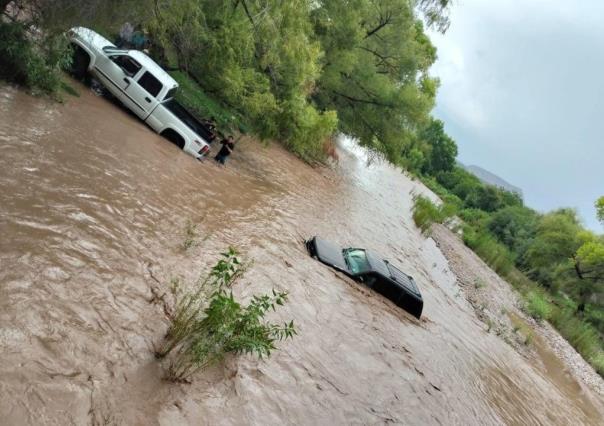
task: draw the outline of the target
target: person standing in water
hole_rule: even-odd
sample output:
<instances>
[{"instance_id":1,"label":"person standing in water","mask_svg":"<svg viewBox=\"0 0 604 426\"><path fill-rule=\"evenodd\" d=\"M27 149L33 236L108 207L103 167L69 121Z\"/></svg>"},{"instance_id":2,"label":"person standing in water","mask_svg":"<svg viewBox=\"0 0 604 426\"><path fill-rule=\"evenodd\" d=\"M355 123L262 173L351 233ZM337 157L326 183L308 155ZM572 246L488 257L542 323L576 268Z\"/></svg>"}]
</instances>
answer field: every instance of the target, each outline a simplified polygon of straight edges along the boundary
<instances>
[{"instance_id":1,"label":"person standing in water","mask_svg":"<svg viewBox=\"0 0 604 426\"><path fill-rule=\"evenodd\" d=\"M215 161L219 162L220 164L225 165L226 160L233 150L235 145L234 137L231 135L221 141L222 146L218 154L214 157Z\"/></svg>"}]
</instances>

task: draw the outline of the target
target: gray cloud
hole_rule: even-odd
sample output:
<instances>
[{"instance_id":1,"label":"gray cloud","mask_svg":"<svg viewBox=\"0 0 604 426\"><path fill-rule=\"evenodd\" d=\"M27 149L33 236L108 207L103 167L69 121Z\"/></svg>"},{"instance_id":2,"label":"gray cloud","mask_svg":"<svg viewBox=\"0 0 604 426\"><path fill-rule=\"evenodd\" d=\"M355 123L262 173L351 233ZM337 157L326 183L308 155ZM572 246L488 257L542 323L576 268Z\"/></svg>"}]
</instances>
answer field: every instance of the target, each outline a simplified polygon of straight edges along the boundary
<instances>
[{"instance_id":1,"label":"gray cloud","mask_svg":"<svg viewBox=\"0 0 604 426\"><path fill-rule=\"evenodd\" d=\"M523 2L515 0L463 0L453 6L451 27L445 35L432 34L432 40L438 49L439 59L432 72L442 80L434 114L445 121L447 132L458 142L461 162L481 166L522 188L528 205L542 211L564 206L576 207L587 226L598 231L603 230L597 222L593 205L596 198L604 194L604 157L602 124L604 111L604 30L601 19L604 14L604 2L597 0L583 0L579 2L534 0Z\"/></svg>"}]
</instances>

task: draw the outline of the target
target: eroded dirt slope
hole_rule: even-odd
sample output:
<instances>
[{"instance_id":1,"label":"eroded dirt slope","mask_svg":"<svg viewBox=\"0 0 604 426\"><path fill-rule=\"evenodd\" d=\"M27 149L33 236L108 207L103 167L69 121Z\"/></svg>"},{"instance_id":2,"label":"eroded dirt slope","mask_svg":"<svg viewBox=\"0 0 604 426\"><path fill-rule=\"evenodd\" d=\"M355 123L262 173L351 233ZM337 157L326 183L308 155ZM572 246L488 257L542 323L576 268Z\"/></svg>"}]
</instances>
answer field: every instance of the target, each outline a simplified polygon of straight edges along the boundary
<instances>
[{"instance_id":1,"label":"eroded dirt slope","mask_svg":"<svg viewBox=\"0 0 604 426\"><path fill-rule=\"evenodd\" d=\"M596 424L601 414L601 398L571 399L544 372L492 333L488 333L461 291L448 263L433 241L420 235L410 218L411 193L425 190L385 163L367 166L363 153L348 142L341 144L339 164L331 169L311 169L277 146L265 147L243 139L226 169L197 162L157 136L132 117L82 88L82 96L63 105L50 104L10 88L0 89L0 393L0 416L5 424L385 424ZM152 346L161 340L167 324L161 297L175 276L190 283L216 259L217 252L233 244L256 262L235 292L242 296L275 288L290 292L290 302L278 315L295 319L300 334L266 362L244 357L232 358L200 375L190 386L162 382L162 371L152 354ZM424 315L419 322L381 298L309 258L300 239L315 234L345 245L365 246L377 250L415 277L425 299ZM182 231L188 219L198 224L198 244L184 253Z\"/></svg>"}]
</instances>

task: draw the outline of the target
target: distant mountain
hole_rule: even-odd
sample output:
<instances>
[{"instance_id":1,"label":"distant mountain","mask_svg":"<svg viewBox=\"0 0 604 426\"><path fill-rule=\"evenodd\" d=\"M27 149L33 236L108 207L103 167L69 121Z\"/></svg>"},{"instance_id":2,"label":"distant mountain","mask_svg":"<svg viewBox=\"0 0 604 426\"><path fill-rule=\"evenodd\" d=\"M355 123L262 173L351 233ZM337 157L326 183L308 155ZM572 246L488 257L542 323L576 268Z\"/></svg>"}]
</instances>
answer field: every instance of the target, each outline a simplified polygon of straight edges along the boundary
<instances>
[{"instance_id":1,"label":"distant mountain","mask_svg":"<svg viewBox=\"0 0 604 426\"><path fill-rule=\"evenodd\" d=\"M469 172L473 174L484 183L496 186L502 188L511 192L515 192L522 197L523 196L522 189L511 184L500 177L478 166L474 165L464 165L460 163L461 166Z\"/></svg>"}]
</instances>

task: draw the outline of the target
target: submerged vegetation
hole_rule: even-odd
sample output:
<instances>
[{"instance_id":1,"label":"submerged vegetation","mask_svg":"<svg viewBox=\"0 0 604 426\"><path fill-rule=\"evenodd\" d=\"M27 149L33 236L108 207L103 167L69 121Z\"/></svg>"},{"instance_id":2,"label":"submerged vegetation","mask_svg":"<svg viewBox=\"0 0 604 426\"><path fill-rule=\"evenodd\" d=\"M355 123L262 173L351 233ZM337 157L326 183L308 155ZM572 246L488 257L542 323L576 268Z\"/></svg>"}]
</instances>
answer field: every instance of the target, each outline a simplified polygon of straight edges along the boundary
<instances>
[{"instance_id":1,"label":"submerged vegetation","mask_svg":"<svg viewBox=\"0 0 604 426\"><path fill-rule=\"evenodd\" d=\"M192 291L181 294L178 283L172 287L177 296L177 304L164 340L155 353L158 358L170 357L167 378L176 381L188 381L194 373L222 359L227 353L244 354L254 354L260 358L269 357L275 348L275 342L293 337L296 333L293 321L281 324L272 323L265 321L266 314L287 302L287 293L273 291L268 295L254 295L247 305L237 301L231 291L231 286L244 274L250 263L241 262L236 251L230 248L212 268L209 274L204 278L199 280Z\"/></svg>"}]
</instances>

